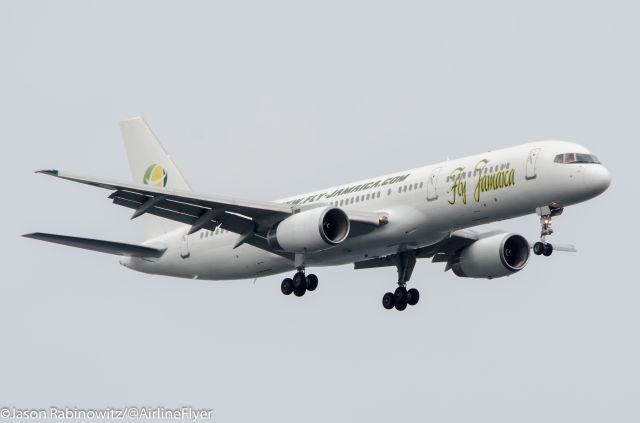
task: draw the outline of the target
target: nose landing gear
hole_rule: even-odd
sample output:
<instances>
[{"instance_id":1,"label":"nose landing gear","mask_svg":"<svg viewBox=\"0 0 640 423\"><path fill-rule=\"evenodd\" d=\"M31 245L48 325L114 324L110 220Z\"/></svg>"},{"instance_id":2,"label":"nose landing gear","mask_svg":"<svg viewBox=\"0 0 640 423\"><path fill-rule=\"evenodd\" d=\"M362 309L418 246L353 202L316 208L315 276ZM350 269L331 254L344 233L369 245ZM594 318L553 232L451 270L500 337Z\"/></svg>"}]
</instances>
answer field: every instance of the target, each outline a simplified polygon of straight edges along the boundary
<instances>
[{"instance_id":1,"label":"nose landing gear","mask_svg":"<svg viewBox=\"0 0 640 423\"><path fill-rule=\"evenodd\" d=\"M556 208L554 209L548 206L536 208L536 213L540 216L541 232L540 237L540 241L535 243L533 247L533 251L535 255L539 255L550 256L553 252L553 244L546 242L546 237L550 235L554 232L551 226L552 224L552 217L562 214L564 208Z\"/></svg>"},{"instance_id":2,"label":"nose landing gear","mask_svg":"<svg viewBox=\"0 0 640 423\"><path fill-rule=\"evenodd\" d=\"M553 246L551 243L537 242L536 242L533 247L533 251L535 255L540 255L549 256L552 254L553 250Z\"/></svg>"},{"instance_id":3,"label":"nose landing gear","mask_svg":"<svg viewBox=\"0 0 640 423\"><path fill-rule=\"evenodd\" d=\"M415 251L407 251L395 255L396 265L398 272L398 288L393 292L388 292L384 294L382 301L384 309L391 309L395 307L398 311L405 310L408 304L412 306L417 304L420 298L419 291L413 287L407 291L406 284L410 279L412 272L416 262Z\"/></svg>"}]
</instances>

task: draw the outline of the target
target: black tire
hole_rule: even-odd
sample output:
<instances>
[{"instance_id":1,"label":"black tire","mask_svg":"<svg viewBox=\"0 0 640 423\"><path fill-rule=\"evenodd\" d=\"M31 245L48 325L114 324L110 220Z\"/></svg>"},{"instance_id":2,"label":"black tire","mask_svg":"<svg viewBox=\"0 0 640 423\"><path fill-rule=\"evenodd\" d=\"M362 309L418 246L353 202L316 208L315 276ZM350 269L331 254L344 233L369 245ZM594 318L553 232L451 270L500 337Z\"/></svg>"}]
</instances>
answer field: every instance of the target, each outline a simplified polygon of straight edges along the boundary
<instances>
[{"instance_id":1,"label":"black tire","mask_svg":"<svg viewBox=\"0 0 640 423\"><path fill-rule=\"evenodd\" d=\"M284 295L290 295L293 291L294 290L293 286L293 282L291 278L286 278L282 281L281 286L281 290Z\"/></svg>"},{"instance_id":2,"label":"black tire","mask_svg":"<svg viewBox=\"0 0 640 423\"><path fill-rule=\"evenodd\" d=\"M388 292L384 294L382 301L383 307L388 310L392 309L395 305L395 296L392 292Z\"/></svg>"},{"instance_id":3,"label":"black tire","mask_svg":"<svg viewBox=\"0 0 640 423\"><path fill-rule=\"evenodd\" d=\"M551 255L553 252L553 248L552 244L548 243L544 245L543 255L547 257Z\"/></svg>"},{"instance_id":4,"label":"black tire","mask_svg":"<svg viewBox=\"0 0 640 423\"><path fill-rule=\"evenodd\" d=\"M535 255L539 255L543 254L545 248L543 243L541 242L536 242L533 247L533 251Z\"/></svg>"},{"instance_id":5,"label":"black tire","mask_svg":"<svg viewBox=\"0 0 640 423\"><path fill-rule=\"evenodd\" d=\"M419 292L416 288L412 288L408 290L407 295L407 301L408 305L414 306L418 303L420 296Z\"/></svg>"},{"instance_id":6,"label":"black tire","mask_svg":"<svg viewBox=\"0 0 640 423\"><path fill-rule=\"evenodd\" d=\"M302 288L306 288L306 279L304 273L300 272L298 272L294 275L293 280L293 284L294 290L298 290Z\"/></svg>"},{"instance_id":7,"label":"black tire","mask_svg":"<svg viewBox=\"0 0 640 423\"><path fill-rule=\"evenodd\" d=\"M301 297L305 294L306 290L306 289L303 285L303 287L296 289L295 288L293 292L296 297Z\"/></svg>"},{"instance_id":8,"label":"black tire","mask_svg":"<svg viewBox=\"0 0 640 423\"><path fill-rule=\"evenodd\" d=\"M314 274L308 274L306 278L306 289L309 291L315 291L318 286L318 279L316 275Z\"/></svg>"},{"instance_id":9,"label":"black tire","mask_svg":"<svg viewBox=\"0 0 640 423\"><path fill-rule=\"evenodd\" d=\"M396 310L401 311L405 310L407 306L407 304L408 303L404 302L395 305Z\"/></svg>"},{"instance_id":10,"label":"black tire","mask_svg":"<svg viewBox=\"0 0 640 423\"><path fill-rule=\"evenodd\" d=\"M407 292L406 288L401 286L396 289L394 294L395 296L395 303L397 304L406 303L407 301Z\"/></svg>"}]
</instances>

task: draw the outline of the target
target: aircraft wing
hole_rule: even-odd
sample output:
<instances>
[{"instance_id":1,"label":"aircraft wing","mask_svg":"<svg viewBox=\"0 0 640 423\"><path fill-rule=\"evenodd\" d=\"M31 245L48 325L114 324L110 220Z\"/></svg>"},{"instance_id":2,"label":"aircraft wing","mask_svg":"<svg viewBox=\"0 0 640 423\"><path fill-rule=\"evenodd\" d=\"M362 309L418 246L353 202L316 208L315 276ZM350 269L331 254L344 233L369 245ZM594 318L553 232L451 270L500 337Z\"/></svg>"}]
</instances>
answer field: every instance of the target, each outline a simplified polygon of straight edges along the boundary
<instances>
[{"instance_id":1,"label":"aircraft wing","mask_svg":"<svg viewBox=\"0 0 640 423\"><path fill-rule=\"evenodd\" d=\"M191 225L190 234L202 229L213 231L218 227L240 234L236 247L246 242L259 248L290 258L288 253L279 253L270 248L265 239L266 231L275 223L294 213L294 209L291 205L272 202L245 200L220 196L207 196L185 191L163 189L149 186L76 175L61 172L57 170L41 170L36 172L113 191L109 197L115 204L134 209L132 219L146 213Z\"/></svg>"},{"instance_id":2,"label":"aircraft wing","mask_svg":"<svg viewBox=\"0 0 640 423\"><path fill-rule=\"evenodd\" d=\"M134 209L132 219L147 213L192 226L188 233L193 233L201 229L213 231L218 227L240 235L234 248L246 243L273 253L292 259L293 254L276 251L267 244L266 237L267 230L277 223L302 208L285 204L273 202L248 200L219 196L201 195L185 191L171 190L149 186L76 175L61 172L57 170L42 170L35 172L113 191L109 197L115 204ZM347 211L348 216L359 232L364 232L362 227L371 229L386 223L387 216L367 212Z\"/></svg>"},{"instance_id":3,"label":"aircraft wing","mask_svg":"<svg viewBox=\"0 0 640 423\"><path fill-rule=\"evenodd\" d=\"M190 214L197 218L202 210L221 209L226 213L236 213L258 219L262 217L276 215L281 218L293 213L293 207L287 204L249 200L218 196L213 197L195 194L187 191L169 190L156 187L82 176L65 173L55 170L41 170L36 172L68 180L115 191L110 197L117 204L127 206L125 202L145 204L149 206L144 212L157 215L171 219L171 213ZM166 216L158 212L154 213L150 210L158 208L168 211Z\"/></svg>"},{"instance_id":4,"label":"aircraft wing","mask_svg":"<svg viewBox=\"0 0 640 423\"><path fill-rule=\"evenodd\" d=\"M500 233L502 232L498 230L481 233L469 229L465 229L452 232L446 237L434 244L426 247L422 247L414 250L408 250L415 254L415 259L422 258L432 258L433 263L442 262L447 263L445 271L450 270L452 264L451 260L458 251L463 248L468 246L482 238ZM392 266L396 266L399 254L408 252L403 251L388 256L375 258L354 263L355 270L362 269ZM570 252L577 252L576 248L570 244L554 244L554 250ZM533 244L529 246L532 248Z\"/></svg>"},{"instance_id":5,"label":"aircraft wing","mask_svg":"<svg viewBox=\"0 0 640 423\"><path fill-rule=\"evenodd\" d=\"M459 230L452 233L440 241L432 245L412 250L415 254L415 258L433 258L432 262L448 262L450 257L459 250L471 244L479 239L479 234L471 230ZM354 263L355 270L391 266L396 266L398 253L387 256L375 258ZM401 253L407 252L403 250Z\"/></svg>"}]
</instances>

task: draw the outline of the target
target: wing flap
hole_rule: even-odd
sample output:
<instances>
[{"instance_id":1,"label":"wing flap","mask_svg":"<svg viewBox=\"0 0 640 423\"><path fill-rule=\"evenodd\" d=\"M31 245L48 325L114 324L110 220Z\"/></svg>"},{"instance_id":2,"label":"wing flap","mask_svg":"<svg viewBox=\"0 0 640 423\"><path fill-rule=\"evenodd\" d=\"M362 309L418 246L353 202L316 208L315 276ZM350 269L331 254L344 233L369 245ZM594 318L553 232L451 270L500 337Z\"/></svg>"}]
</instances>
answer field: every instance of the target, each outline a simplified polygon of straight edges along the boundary
<instances>
[{"instance_id":1,"label":"wing flap","mask_svg":"<svg viewBox=\"0 0 640 423\"><path fill-rule=\"evenodd\" d=\"M238 215L227 213L221 219L221 221L213 220L203 223L200 229L215 231L218 227L244 236L243 242L253 246L283 257L293 261L294 254L274 250L267 242L265 238L255 233L249 235L247 231L254 228L254 221ZM191 225L196 222L197 217L193 215L181 213L167 209L161 208L153 208L147 213L168 219ZM136 209L141 203L134 200L130 200L118 197L113 198L114 204L125 206L125 207Z\"/></svg>"},{"instance_id":2,"label":"wing flap","mask_svg":"<svg viewBox=\"0 0 640 423\"><path fill-rule=\"evenodd\" d=\"M157 258L161 257L166 249L162 249L132 244L78 237L37 232L23 235L24 237L84 249L110 254L125 256L140 257Z\"/></svg>"}]
</instances>

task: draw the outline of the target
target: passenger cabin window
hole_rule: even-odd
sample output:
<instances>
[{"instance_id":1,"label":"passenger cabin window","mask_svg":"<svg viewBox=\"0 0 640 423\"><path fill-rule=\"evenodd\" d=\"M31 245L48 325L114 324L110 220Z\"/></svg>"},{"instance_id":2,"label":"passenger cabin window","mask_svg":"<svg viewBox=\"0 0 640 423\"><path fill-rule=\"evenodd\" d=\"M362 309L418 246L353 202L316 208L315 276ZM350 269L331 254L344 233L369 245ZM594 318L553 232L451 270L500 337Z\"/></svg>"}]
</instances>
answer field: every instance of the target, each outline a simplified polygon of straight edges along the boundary
<instances>
[{"instance_id":1,"label":"passenger cabin window","mask_svg":"<svg viewBox=\"0 0 640 423\"><path fill-rule=\"evenodd\" d=\"M600 164L600 162L596 156L590 154L576 153L565 153L563 154L559 154L555 156L554 161L556 163L570 164L581 163L587 163Z\"/></svg>"}]
</instances>

